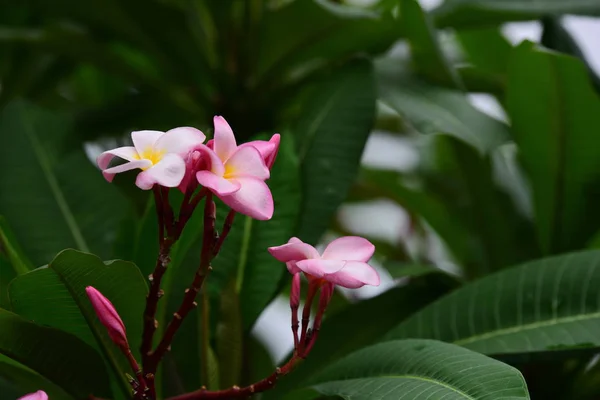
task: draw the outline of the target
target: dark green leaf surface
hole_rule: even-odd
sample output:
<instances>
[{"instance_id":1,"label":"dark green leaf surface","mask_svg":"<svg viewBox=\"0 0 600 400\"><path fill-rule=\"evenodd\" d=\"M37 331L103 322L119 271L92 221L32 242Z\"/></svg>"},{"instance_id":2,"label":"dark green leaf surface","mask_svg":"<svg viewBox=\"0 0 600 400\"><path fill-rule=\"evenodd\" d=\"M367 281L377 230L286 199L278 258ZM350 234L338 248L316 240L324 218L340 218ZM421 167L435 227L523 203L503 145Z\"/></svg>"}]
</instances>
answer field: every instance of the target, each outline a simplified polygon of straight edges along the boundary
<instances>
[{"instance_id":1,"label":"dark green leaf surface","mask_svg":"<svg viewBox=\"0 0 600 400\"><path fill-rule=\"evenodd\" d=\"M299 139L299 154L302 171L302 190L303 200L298 237L306 242L315 244L328 227L338 207L345 199L358 171L358 165L375 116L375 91L372 65L368 61L358 60L337 71L335 76L331 77L316 89L297 124L293 129Z\"/></svg>"},{"instance_id":2,"label":"dark green leaf surface","mask_svg":"<svg viewBox=\"0 0 600 400\"><path fill-rule=\"evenodd\" d=\"M549 254L579 249L588 242L600 223L600 215L597 205L600 200L600 137L592 127L600 126L600 99L592 87L585 67L580 61L568 56L535 48L531 43L524 43L514 50L510 61L507 97L507 108L512 122L514 138L518 146L522 164L528 176L532 189L538 240L544 253Z\"/></svg>"},{"instance_id":3,"label":"dark green leaf surface","mask_svg":"<svg viewBox=\"0 0 600 400\"><path fill-rule=\"evenodd\" d=\"M7 106L0 116L0 202L0 214L4 215L25 253L35 265L43 265L52 259L56 253L65 248L72 247L85 251L93 251L106 257L110 254L112 237L111 233L127 210L127 204L117 190L105 181L100 173L87 159L82 148L66 155L61 154L58 148L68 129L69 121L62 117L19 102Z\"/></svg>"},{"instance_id":4,"label":"dark green leaf surface","mask_svg":"<svg viewBox=\"0 0 600 400\"><path fill-rule=\"evenodd\" d=\"M15 237L6 220L3 216L0 216L0 250L5 253L13 269L16 274L23 274L33 269L30 262L17 242Z\"/></svg>"},{"instance_id":5,"label":"dark green leaf surface","mask_svg":"<svg viewBox=\"0 0 600 400\"><path fill-rule=\"evenodd\" d=\"M19 277L12 282L9 288L9 294L13 309L16 313L37 323L53 327L75 335L90 346L100 351L113 371L121 378L125 372L131 372L127 361L118 348L110 339L105 328L99 321L85 292L86 286L93 286L111 301L119 313L127 329L129 343L134 354L138 353L142 331L142 317L147 289L146 284L137 267L130 262L116 261L104 263L96 256L72 250L64 250L49 265ZM123 388L127 388L128 384L124 381Z\"/></svg>"},{"instance_id":6,"label":"dark green leaf surface","mask_svg":"<svg viewBox=\"0 0 600 400\"><path fill-rule=\"evenodd\" d=\"M401 340L381 343L361 350L352 354L330 366L313 380L312 388L323 395L337 395L349 400L391 399L416 400L506 400L529 399L525 381L518 370L508 365L474 352L450 344L429 340Z\"/></svg>"},{"instance_id":7,"label":"dark green leaf surface","mask_svg":"<svg viewBox=\"0 0 600 400\"><path fill-rule=\"evenodd\" d=\"M438 134L442 133L454 136L479 150L483 154L488 153L495 148L509 139L508 126L490 117L474 108L463 93L430 85L420 81L409 73L404 62L400 59L387 58L379 60L376 64L379 94L382 101L400 114L411 125L419 132L430 134Z\"/></svg>"},{"instance_id":8,"label":"dark green leaf surface","mask_svg":"<svg viewBox=\"0 0 600 400\"><path fill-rule=\"evenodd\" d=\"M91 394L102 397L110 395L108 379L102 360L95 350L75 336L53 328L39 326L20 317L8 311L0 309L0 324L3 328L0 334L0 353L18 362L35 371L63 389L77 399L87 398Z\"/></svg>"},{"instance_id":9,"label":"dark green leaf surface","mask_svg":"<svg viewBox=\"0 0 600 400\"><path fill-rule=\"evenodd\" d=\"M386 337L390 339L411 338L429 338L454 343L485 354L503 355L546 352L573 349L600 349L600 337L596 334L600 329L600 306L598 302L600 282L600 251L587 251L533 261L496 273L467 285L444 297L420 311L393 329Z\"/></svg>"}]
</instances>

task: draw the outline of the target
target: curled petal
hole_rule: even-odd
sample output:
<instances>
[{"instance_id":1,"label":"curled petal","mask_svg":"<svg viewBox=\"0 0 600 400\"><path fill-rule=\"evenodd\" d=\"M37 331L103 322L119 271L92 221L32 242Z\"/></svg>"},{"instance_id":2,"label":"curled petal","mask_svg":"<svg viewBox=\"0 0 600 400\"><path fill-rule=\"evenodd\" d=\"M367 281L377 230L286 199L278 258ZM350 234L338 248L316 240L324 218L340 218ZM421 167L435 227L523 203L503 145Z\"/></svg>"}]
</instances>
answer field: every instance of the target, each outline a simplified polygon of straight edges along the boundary
<instances>
[{"instance_id":1,"label":"curled petal","mask_svg":"<svg viewBox=\"0 0 600 400\"><path fill-rule=\"evenodd\" d=\"M300 240L296 238L292 238L288 244L268 248L269 253L278 260L284 262L305 260L306 259L320 258L318 251L314 247L309 244L301 242ZM298 241L291 242L295 239Z\"/></svg>"},{"instance_id":2,"label":"curled petal","mask_svg":"<svg viewBox=\"0 0 600 400\"><path fill-rule=\"evenodd\" d=\"M347 288L358 288L367 285L378 286L380 283L380 278L376 270L366 263L357 261L348 261L341 270L333 274L323 277L330 282Z\"/></svg>"},{"instance_id":3,"label":"curled petal","mask_svg":"<svg viewBox=\"0 0 600 400\"><path fill-rule=\"evenodd\" d=\"M88 286L86 289L86 293L100 321L105 327L111 339L116 344L122 347L128 347L125 327L120 317L111 302L96 289L94 287Z\"/></svg>"},{"instance_id":4,"label":"curled petal","mask_svg":"<svg viewBox=\"0 0 600 400\"><path fill-rule=\"evenodd\" d=\"M296 263L296 261L290 261L285 263L288 270L292 275L302 272L297 266Z\"/></svg>"},{"instance_id":5,"label":"curled petal","mask_svg":"<svg viewBox=\"0 0 600 400\"><path fill-rule=\"evenodd\" d=\"M247 215L258 220L268 220L272 217L274 209L273 199L270 190L263 180L250 177L236 177L236 181L241 185L240 189L236 192L230 195L221 197L222 201L234 210L242 214Z\"/></svg>"},{"instance_id":6,"label":"curled petal","mask_svg":"<svg viewBox=\"0 0 600 400\"><path fill-rule=\"evenodd\" d=\"M176 153L181 155L185 155L203 143L206 137L200 130L190 127L178 127L180 128L175 128L168 131L163 135L159 137L153 147L158 150L162 150L168 153Z\"/></svg>"},{"instance_id":7,"label":"curled petal","mask_svg":"<svg viewBox=\"0 0 600 400\"><path fill-rule=\"evenodd\" d=\"M346 260L367 262L372 256L375 250L374 245L364 238L356 236L345 236L337 239L331 242L326 248L323 253L322 258L332 260Z\"/></svg>"},{"instance_id":8,"label":"curled petal","mask_svg":"<svg viewBox=\"0 0 600 400\"><path fill-rule=\"evenodd\" d=\"M135 131L131 133L132 140L135 148L140 155L149 149L153 148L155 143L164 133L160 131L146 130L140 131Z\"/></svg>"},{"instance_id":9,"label":"curled petal","mask_svg":"<svg viewBox=\"0 0 600 400\"><path fill-rule=\"evenodd\" d=\"M221 116L215 116L213 120L214 124L214 141L213 143L214 151L223 162L227 161L234 152L237 147L235 137L231 128L225 119Z\"/></svg>"},{"instance_id":10,"label":"curled petal","mask_svg":"<svg viewBox=\"0 0 600 400\"><path fill-rule=\"evenodd\" d=\"M229 195L239 191L241 186L240 183L234 180L228 180L222 177L220 177L209 171L198 171L196 174L196 178L201 185L210 189L219 196Z\"/></svg>"},{"instance_id":11,"label":"curled petal","mask_svg":"<svg viewBox=\"0 0 600 400\"><path fill-rule=\"evenodd\" d=\"M197 149L201 156L205 162L206 166L204 167L213 173L218 176L223 176L225 172L225 166L221 160L213 150L206 145L200 145Z\"/></svg>"},{"instance_id":12,"label":"curled petal","mask_svg":"<svg viewBox=\"0 0 600 400\"><path fill-rule=\"evenodd\" d=\"M48 396L45 391L39 390L37 391L23 396L16 400L48 400Z\"/></svg>"},{"instance_id":13,"label":"curled petal","mask_svg":"<svg viewBox=\"0 0 600 400\"><path fill-rule=\"evenodd\" d=\"M121 147L101 153L97 158L97 164L99 168L103 170L107 168L111 160L116 156L126 160L131 161L139 159L138 154L135 147L129 146L124 146L126 147Z\"/></svg>"},{"instance_id":14,"label":"curled petal","mask_svg":"<svg viewBox=\"0 0 600 400\"><path fill-rule=\"evenodd\" d=\"M266 166L258 150L251 146L243 148L239 148L229 159L225 164L225 173L231 178L247 176L264 180L269 178L270 174L269 170Z\"/></svg>"},{"instance_id":15,"label":"curled petal","mask_svg":"<svg viewBox=\"0 0 600 400\"><path fill-rule=\"evenodd\" d=\"M152 162L148 160L135 160L110 168L103 171L103 175L108 182L112 182L115 174L139 168L140 169L147 168L151 166Z\"/></svg>"},{"instance_id":16,"label":"curled petal","mask_svg":"<svg viewBox=\"0 0 600 400\"><path fill-rule=\"evenodd\" d=\"M269 141L258 140L245 143L239 146L240 148L244 147L251 146L257 149L261 155L266 165L270 169L274 162L279 148L280 140L280 134L274 134Z\"/></svg>"},{"instance_id":17,"label":"curled petal","mask_svg":"<svg viewBox=\"0 0 600 400\"><path fill-rule=\"evenodd\" d=\"M136 181L136 185L143 190L150 190L155 183L165 187L177 187L181 182L185 174L185 162L179 155L169 153L165 155L162 160L148 169L138 174Z\"/></svg>"},{"instance_id":18,"label":"curled petal","mask_svg":"<svg viewBox=\"0 0 600 400\"><path fill-rule=\"evenodd\" d=\"M309 259L296 262L297 267L307 274L317 278L323 278L328 275L336 273L342 269L346 263L346 261L336 260Z\"/></svg>"}]
</instances>

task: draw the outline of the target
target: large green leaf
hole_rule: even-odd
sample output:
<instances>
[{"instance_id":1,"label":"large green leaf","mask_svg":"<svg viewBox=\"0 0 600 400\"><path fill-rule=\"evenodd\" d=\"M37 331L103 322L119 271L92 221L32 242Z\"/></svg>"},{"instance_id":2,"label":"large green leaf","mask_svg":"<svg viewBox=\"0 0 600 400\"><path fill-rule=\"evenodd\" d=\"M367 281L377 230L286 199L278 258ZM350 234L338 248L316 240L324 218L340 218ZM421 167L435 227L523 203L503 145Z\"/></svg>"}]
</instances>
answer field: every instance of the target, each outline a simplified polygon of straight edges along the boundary
<instances>
[{"instance_id":1,"label":"large green leaf","mask_svg":"<svg viewBox=\"0 0 600 400\"><path fill-rule=\"evenodd\" d=\"M127 329L129 342L134 354L138 353L142 332L142 318L147 290L146 284L137 267L132 263L120 261L104 263L96 256L72 250L64 250L47 266L20 276L12 282L9 288L9 294L12 304L13 310L22 316L38 323L57 328L74 335L103 354L108 364L119 378L124 379L123 374L127 372L131 373L127 360L109 337L105 328L98 319L85 292L86 286L93 286L106 296L113 304L119 313ZM123 387L126 393L129 387L125 380Z\"/></svg>"},{"instance_id":2,"label":"large green leaf","mask_svg":"<svg viewBox=\"0 0 600 400\"><path fill-rule=\"evenodd\" d=\"M513 0L445 0L433 13L439 26L443 27L450 26L454 27L471 26L496 25L505 21L538 19L545 16L557 16L563 14L596 15L600 15L600 3L593 0L541 0L535 1Z\"/></svg>"},{"instance_id":3,"label":"large green leaf","mask_svg":"<svg viewBox=\"0 0 600 400\"><path fill-rule=\"evenodd\" d=\"M45 391L52 400L73 400L73 397L65 392L65 391L37 373L21 364L1 354L0 355L0 381L3 379L11 383L12 389L19 392L18 397L39 390ZM5 390L0 384L0 390L3 390L3 395Z\"/></svg>"},{"instance_id":4,"label":"large green leaf","mask_svg":"<svg viewBox=\"0 0 600 400\"><path fill-rule=\"evenodd\" d=\"M24 274L32 269L31 263L25 255L15 237L6 220L3 216L0 216L0 252L5 253L16 274Z\"/></svg>"},{"instance_id":5,"label":"large green leaf","mask_svg":"<svg viewBox=\"0 0 600 400\"><path fill-rule=\"evenodd\" d=\"M419 80L411 74L402 59L380 59L376 64L379 94L383 102L399 113L411 125L418 131L422 133L437 134L442 133L454 136L476 148L483 154L488 153L509 139L509 132L507 126L479 111L470 104L465 94L455 90L446 89L429 85Z\"/></svg>"},{"instance_id":6,"label":"large green leaf","mask_svg":"<svg viewBox=\"0 0 600 400\"><path fill-rule=\"evenodd\" d=\"M0 214L4 215L25 252L36 265L46 264L59 251L68 247L74 247L84 251L93 251L104 256L109 255L113 233L128 204L115 188L105 182L98 170L90 163L82 149L66 154L61 154L58 147L68 130L69 121L63 117L46 112L27 104L19 102L8 105L0 116Z\"/></svg>"},{"instance_id":7,"label":"large green leaf","mask_svg":"<svg viewBox=\"0 0 600 400\"><path fill-rule=\"evenodd\" d=\"M293 129L299 140L299 155L302 168L302 187L303 201L298 235L303 241L315 244L328 227L338 207L346 197L358 171L360 158L375 117L375 92L372 64L363 60L357 60L338 70L335 75L324 81L313 93L303 112L302 116Z\"/></svg>"},{"instance_id":8,"label":"large green leaf","mask_svg":"<svg viewBox=\"0 0 600 400\"><path fill-rule=\"evenodd\" d=\"M43 376L63 389L77 399L87 398L91 394L102 397L110 395L108 379L102 360L94 349L75 336L53 328L43 327L28 321L8 311L0 309L0 324L3 328L0 332L0 353L20 363Z\"/></svg>"},{"instance_id":9,"label":"large green leaf","mask_svg":"<svg viewBox=\"0 0 600 400\"><path fill-rule=\"evenodd\" d=\"M598 302L600 282L600 251L587 251L533 261L496 273L461 288L437 301L414 315L396 327L387 335L387 339L412 338L430 338L454 343L485 354L504 355L588 348L592 351L600 348L600 337L596 334L600 329L600 306Z\"/></svg>"},{"instance_id":10,"label":"large green leaf","mask_svg":"<svg viewBox=\"0 0 600 400\"><path fill-rule=\"evenodd\" d=\"M272 192L275 207L273 218L268 221L257 221L242 215L236 215L232 229L226 240L220 253L213 263L214 269L209 285L216 290L222 289L237 270L237 280L238 292L243 300L240 305L244 331L250 329L260 314L277 293L282 278L287 272L284 265L272 257L267 251L268 247L284 244L293 236L298 218L300 206L300 189L298 160L294 150L292 135L283 134L277 159L272 169L272 176L267 182ZM228 212L227 207L219 205L219 221L223 220L224 215Z\"/></svg>"},{"instance_id":11,"label":"large green leaf","mask_svg":"<svg viewBox=\"0 0 600 400\"><path fill-rule=\"evenodd\" d=\"M352 354L330 366L312 381L312 389L324 395L338 395L348 400L391 399L418 400L422 399L439 400L466 400L529 399L525 380L515 368L477 353L450 344L429 340L401 340L381 343L361 350Z\"/></svg>"},{"instance_id":12,"label":"large green leaf","mask_svg":"<svg viewBox=\"0 0 600 400\"><path fill-rule=\"evenodd\" d=\"M295 371L280 381L275 388L264 395L267 399L280 399L286 393L293 389L298 387L333 362L360 348L377 342L392 328L419 309L427 305L453 288L454 283L439 276L432 275L414 279L406 286L393 289L378 296L347 307L325 319L318 339L309 357L297 367ZM352 334L343 334L350 331Z\"/></svg>"},{"instance_id":13,"label":"large green leaf","mask_svg":"<svg viewBox=\"0 0 600 400\"><path fill-rule=\"evenodd\" d=\"M600 193L597 188L600 181L600 138L591 127L600 126L600 99L593 89L584 65L580 61L568 56L535 48L531 43L525 43L514 49L510 62L507 95L507 108L512 122L514 138L519 148L520 159L527 173L533 193L533 198L539 243L545 254L549 254L579 249L587 243L600 223L600 214L597 205L600 200Z\"/></svg>"}]
</instances>

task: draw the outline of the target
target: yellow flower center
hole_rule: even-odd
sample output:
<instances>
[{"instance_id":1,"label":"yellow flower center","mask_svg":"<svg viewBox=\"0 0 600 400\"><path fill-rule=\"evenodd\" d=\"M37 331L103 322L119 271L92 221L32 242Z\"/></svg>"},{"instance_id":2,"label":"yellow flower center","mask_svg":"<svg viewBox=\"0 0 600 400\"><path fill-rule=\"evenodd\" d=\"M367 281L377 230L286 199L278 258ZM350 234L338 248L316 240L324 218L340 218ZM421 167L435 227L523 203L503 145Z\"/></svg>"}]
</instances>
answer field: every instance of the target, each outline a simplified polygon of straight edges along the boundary
<instances>
[{"instance_id":1,"label":"yellow flower center","mask_svg":"<svg viewBox=\"0 0 600 400\"><path fill-rule=\"evenodd\" d=\"M157 164L160 160L161 161L166 152L162 150L157 150L151 147L147 147L138 157L135 158L139 159L143 159L151 161L153 165ZM142 168L142 170L146 170L150 167L146 168Z\"/></svg>"},{"instance_id":2,"label":"yellow flower center","mask_svg":"<svg viewBox=\"0 0 600 400\"><path fill-rule=\"evenodd\" d=\"M231 178L231 176L235 174L236 170L231 165L225 164L225 169L223 177L226 179Z\"/></svg>"}]
</instances>

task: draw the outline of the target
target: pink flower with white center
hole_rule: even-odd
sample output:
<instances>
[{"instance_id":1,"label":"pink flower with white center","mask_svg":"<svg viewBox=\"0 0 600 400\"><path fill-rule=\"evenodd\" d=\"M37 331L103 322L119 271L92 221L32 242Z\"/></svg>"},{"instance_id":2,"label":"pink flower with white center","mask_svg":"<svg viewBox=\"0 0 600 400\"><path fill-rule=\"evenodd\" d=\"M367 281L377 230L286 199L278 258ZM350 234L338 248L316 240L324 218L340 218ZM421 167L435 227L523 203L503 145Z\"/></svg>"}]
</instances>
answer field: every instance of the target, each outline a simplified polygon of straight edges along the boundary
<instances>
[{"instance_id":1,"label":"pink flower with white center","mask_svg":"<svg viewBox=\"0 0 600 400\"><path fill-rule=\"evenodd\" d=\"M94 287L88 286L86 289L86 293L101 323L105 326L112 341L116 344L123 350L129 349L125 326L118 313L111 302L96 289Z\"/></svg>"},{"instance_id":2,"label":"pink flower with white center","mask_svg":"<svg viewBox=\"0 0 600 400\"><path fill-rule=\"evenodd\" d=\"M378 273L367 263L374 253L375 247L366 239L355 236L346 236L334 240L327 246L322 255L312 246L294 237L289 240L287 244L268 248L269 252L280 261L285 262L290 273L295 274L302 271L310 281L318 281L322 284L327 282L348 288L357 288L367 285L377 286L381 283Z\"/></svg>"},{"instance_id":3,"label":"pink flower with white center","mask_svg":"<svg viewBox=\"0 0 600 400\"><path fill-rule=\"evenodd\" d=\"M203 145L198 149L205 160L207 169L198 171L196 177L199 183L213 192L226 204L234 210L259 220L267 220L272 217L274 208L272 194L264 181L269 178L270 173L260 152L256 147L249 145L237 146L233 131L223 117L214 116L215 133L211 148ZM273 150L269 155L273 154Z\"/></svg>"},{"instance_id":4,"label":"pink flower with white center","mask_svg":"<svg viewBox=\"0 0 600 400\"><path fill-rule=\"evenodd\" d=\"M131 136L134 146L126 146L104 152L97 158L97 163L107 181L111 182L115 174L126 171L136 169L143 170L137 176L136 185L143 190L151 189L155 183L167 187L175 187L179 185L185 175L186 167L185 159L190 152L202 144L206 138L202 132L194 128L188 127L173 128L166 132L147 130L131 132ZM114 156L124 159L126 163L109 168L107 168Z\"/></svg>"},{"instance_id":5,"label":"pink flower with white center","mask_svg":"<svg viewBox=\"0 0 600 400\"><path fill-rule=\"evenodd\" d=\"M48 400L48 396L45 391L39 390L37 391L23 396L16 400Z\"/></svg>"}]
</instances>

